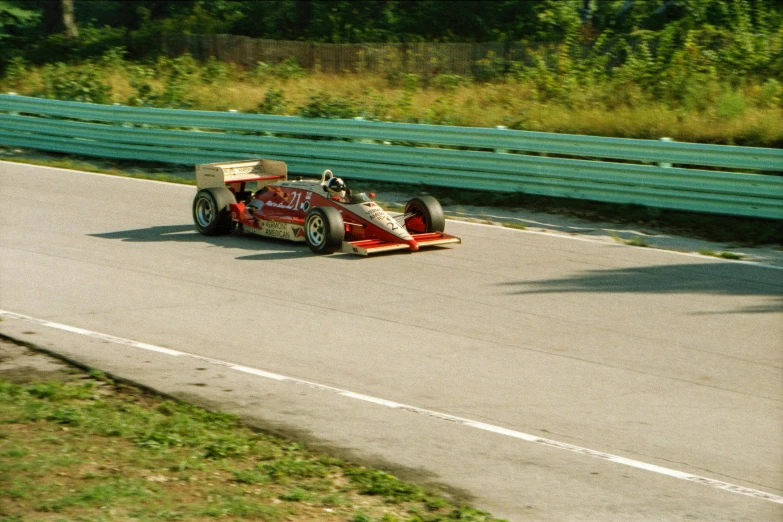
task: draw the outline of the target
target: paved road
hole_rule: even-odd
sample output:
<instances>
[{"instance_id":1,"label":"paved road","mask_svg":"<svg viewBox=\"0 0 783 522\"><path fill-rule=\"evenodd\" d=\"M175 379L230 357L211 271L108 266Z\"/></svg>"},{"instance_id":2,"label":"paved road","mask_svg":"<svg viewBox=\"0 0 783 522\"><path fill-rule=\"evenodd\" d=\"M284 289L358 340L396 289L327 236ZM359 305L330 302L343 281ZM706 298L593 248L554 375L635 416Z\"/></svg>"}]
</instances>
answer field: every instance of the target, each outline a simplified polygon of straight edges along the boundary
<instances>
[{"instance_id":1,"label":"paved road","mask_svg":"<svg viewBox=\"0 0 783 522\"><path fill-rule=\"evenodd\" d=\"M389 467L400 476L439 485L509 520L782 520L783 450L783 270L449 221L447 230L464 238L461 246L417 253L366 258L312 256L307 247L249 237L204 238L193 231L189 212L194 188L0 162L0 309L147 344L139 345L5 316L0 333L34 342L78 360L197 403L236 412L258 426L293 435L346 456ZM704 484L661 473L663 468L720 482ZM767 499L728 490L739 487L770 493ZM216 361L245 365L242 372ZM252 368L292 378L287 381ZM176 356L182 352L212 359Z\"/></svg>"}]
</instances>

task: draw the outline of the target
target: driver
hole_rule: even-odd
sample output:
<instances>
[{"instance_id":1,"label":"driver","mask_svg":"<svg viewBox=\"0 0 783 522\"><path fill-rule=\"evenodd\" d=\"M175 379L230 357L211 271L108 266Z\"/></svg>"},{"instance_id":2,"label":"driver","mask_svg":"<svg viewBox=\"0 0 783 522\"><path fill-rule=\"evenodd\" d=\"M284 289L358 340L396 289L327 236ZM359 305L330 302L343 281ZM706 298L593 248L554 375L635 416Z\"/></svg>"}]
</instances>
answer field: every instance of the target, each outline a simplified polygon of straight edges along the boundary
<instances>
[{"instance_id":1,"label":"driver","mask_svg":"<svg viewBox=\"0 0 783 522\"><path fill-rule=\"evenodd\" d=\"M331 196L337 196L344 201L346 198L346 186L343 180L337 177L333 177L326 183L326 187Z\"/></svg>"}]
</instances>

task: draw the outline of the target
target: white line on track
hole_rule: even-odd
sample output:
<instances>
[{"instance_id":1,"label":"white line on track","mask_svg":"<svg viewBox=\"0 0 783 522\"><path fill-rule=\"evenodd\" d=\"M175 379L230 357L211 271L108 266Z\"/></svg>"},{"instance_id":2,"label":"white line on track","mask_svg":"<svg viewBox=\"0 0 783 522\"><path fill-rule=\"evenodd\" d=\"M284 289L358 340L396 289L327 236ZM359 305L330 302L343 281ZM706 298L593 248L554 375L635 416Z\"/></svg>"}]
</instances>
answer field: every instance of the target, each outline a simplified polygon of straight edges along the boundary
<instances>
[{"instance_id":1,"label":"white line on track","mask_svg":"<svg viewBox=\"0 0 783 522\"><path fill-rule=\"evenodd\" d=\"M448 221L469 225L497 229L515 233L538 235L600 244L610 246L630 248L635 247L618 243L610 243L602 240L561 234L545 231L523 230L496 225L466 221L458 219L448 218ZM708 258L700 254L663 249L654 247L647 250L703 259L708 259L719 262L748 265L763 268L783 270L783 266L770 265L751 261L729 260L717 258ZM89 172L67 169L56 168L56 169L75 173L106 177L116 179L123 179L143 182L160 183L195 190L196 186L186 184L155 180L128 177L124 176ZM17 165L22 165L44 169L55 169L51 167L29 164L0 161L0 164Z\"/></svg>"},{"instance_id":2,"label":"white line on track","mask_svg":"<svg viewBox=\"0 0 783 522\"><path fill-rule=\"evenodd\" d=\"M229 368L233 370L273 380L307 386L312 389L329 392L349 398L371 403L389 408L427 416L477 429L579 454L656 473L763 500L783 504L782 496L644 462L582 447L448 414L404 404L312 382L212 358L188 353L49 321L8 311L0 310L0 317L21 320L52 328L118 344L178 357L186 357Z\"/></svg>"}]
</instances>

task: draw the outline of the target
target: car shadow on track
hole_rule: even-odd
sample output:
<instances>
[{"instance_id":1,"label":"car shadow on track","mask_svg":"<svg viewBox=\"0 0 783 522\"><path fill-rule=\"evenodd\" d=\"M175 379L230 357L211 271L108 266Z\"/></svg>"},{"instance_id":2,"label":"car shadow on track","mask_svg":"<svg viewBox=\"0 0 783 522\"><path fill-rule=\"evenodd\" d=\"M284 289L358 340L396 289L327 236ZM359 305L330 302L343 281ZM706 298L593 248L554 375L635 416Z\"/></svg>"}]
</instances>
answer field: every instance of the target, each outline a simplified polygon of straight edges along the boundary
<instances>
[{"instance_id":1,"label":"car shadow on track","mask_svg":"<svg viewBox=\"0 0 783 522\"><path fill-rule=\"evenodd\" d=\"M175 242L204 243L219 247L245 249L254 253L237 257L238 260L271 260L290 259L309 256L313 255L304 243L298 244L283 240L254 237L250 235L205 236L197 232L193 225L173 225L171 226L159 226L106 233L90 234L94 237L132 242Z\"/></svg>"},{"instance_id":2,"label":"car shadow on track","mask_svg":"<svg viewBox=\"0 0 783 522\"><path fill-rule=\"evenodd\" d=\"M750 265L723 263L706 263L702 264L685 264L584 271L566 278L501 283L500 285L515 288L510 294L577 293L591 292L614 293L696 294L738 296L759 296L768 298L768 304L741 308L727 313L767 313L783 311L783 272Z\"/></svg>"}]
</instances>

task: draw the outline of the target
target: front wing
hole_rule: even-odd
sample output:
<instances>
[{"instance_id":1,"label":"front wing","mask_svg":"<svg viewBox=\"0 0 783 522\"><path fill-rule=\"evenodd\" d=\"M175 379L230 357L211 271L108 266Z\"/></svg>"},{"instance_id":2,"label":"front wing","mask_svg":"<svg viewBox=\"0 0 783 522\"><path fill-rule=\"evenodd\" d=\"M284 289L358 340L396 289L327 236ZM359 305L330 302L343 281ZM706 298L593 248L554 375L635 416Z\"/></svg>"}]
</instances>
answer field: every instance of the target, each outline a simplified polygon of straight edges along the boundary
<instances>
[{"instance_id":1,"label":"front wing","mask_svg":"<svg viewBox=\"0 0 783 522\"><path fill-rule=\"evenodd\" d=\"M398 243L384 242L379 240L367 239L369 240L345 241L342 245L342 252L347 253L366 256L372 254L398 250L413 250L409 244L405 243ZM462 243L460 238L439 232L432 233L412 234L414 240L420 248L441 245Z\"/></svg>"}]
</instances>

